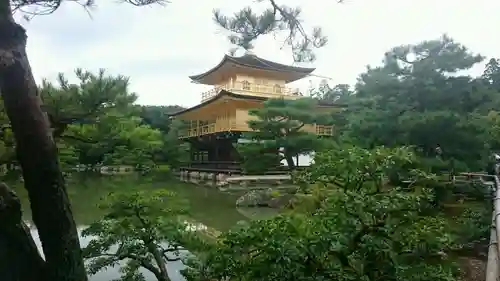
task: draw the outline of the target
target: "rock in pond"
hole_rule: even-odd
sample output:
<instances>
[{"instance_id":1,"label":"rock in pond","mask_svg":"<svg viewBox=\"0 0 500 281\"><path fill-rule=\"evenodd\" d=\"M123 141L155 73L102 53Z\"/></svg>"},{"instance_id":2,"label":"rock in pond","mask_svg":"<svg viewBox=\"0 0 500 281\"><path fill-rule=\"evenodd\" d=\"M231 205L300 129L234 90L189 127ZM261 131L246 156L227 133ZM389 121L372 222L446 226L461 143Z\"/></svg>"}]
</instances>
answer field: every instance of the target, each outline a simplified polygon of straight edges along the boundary
<instances>
[{"instance_id":1,"label":"rock in pond","mask_svg":"<svg viewBox=\"0 0 500 281\"><path fill-rule=\"evenodd\" d=\"M236 206L241 207L262 207L279 208L287 204L293 198L293 194L286 192L275 190L270 188L263 190L254 190L250 191L239 198L236 202Z\"/></svg>"}]
</instances>

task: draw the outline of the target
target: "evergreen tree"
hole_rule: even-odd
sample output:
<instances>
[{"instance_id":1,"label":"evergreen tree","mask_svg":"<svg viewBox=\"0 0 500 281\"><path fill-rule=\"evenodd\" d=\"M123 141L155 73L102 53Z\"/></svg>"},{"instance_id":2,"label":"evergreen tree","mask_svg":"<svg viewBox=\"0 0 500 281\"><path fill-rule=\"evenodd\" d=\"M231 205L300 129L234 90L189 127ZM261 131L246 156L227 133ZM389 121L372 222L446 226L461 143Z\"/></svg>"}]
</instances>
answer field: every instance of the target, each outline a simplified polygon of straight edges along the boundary
<instances>
[{"instance_id":1,"label":"evergreen tree","mask_svg":"<svg viewBox=\"0 0 500 281\"><path fill-rule=\"evenodd\" d=\"M345 137L360 145L370 148L380 145L391 146L412 145L416 147L420 156L435 160L437 156L435 149L439 146L442 150L441 159L458 169L482 169L493 140L489 137L491 127L487 117L490 112L497 110L500 101L497 92L481 80L458 74L482 61L483 56L471 53L466 47L445 36L435 40L425 41L419 44L398 46L386 53L382 65L378 67L369 67L366 72L360 75L354 94L346 101L347 109L343 112L344 118L338 127ZM484 75L491 75L491 70Z\"/></svg>"},{"instance_id":2,"label":"evergreen tree","mask_svg":"<svg viewBox=\"0 0 500 281\"><path fill-rule=\"evenodd\" d=\"M40 280L67 281L83 281L87 280L76 228L61 169L59 164L57 149L47 117L41 107L40 93L33 76L26 50L27 38L24 28L13 19L13 11L21 11L28 6L35 7L31 15L51 14L59 8L63 2L74 2L87 6L95 5L95 1L84 0L78 1L50 0L0 0L0 90L16 143L17 158L23 172L25 187L28 191L34 222L39 232L45 258L45 268L35 276L39 276ZM272 20L277 21L278 25L270 24L252 37L252 41L262 34L271 32L278 27L283 30L283 23L288 23L290 43L299 35L306 35L298 25L298 20L291 20L291 16L296 17L298 13L285 13L293 9L276 5L275 0L269 0L275 12ZM311 47L324 45L326 41L317 41L306 40L307 44L295 44L296 55L303 51L307 58ZM2 276L12 276L12 280L18 280L23 273L24 266L17 264L5 267L13 269ZM123 2L138 6L167 3L163 0L124 0ZM248 34L249 29L239 29ZM17 259L7 259L14 264ZM268 23L272 17L266 16Z\"/></svg>"},{"instance_id":3,"label":"evergreen tree","mask_svg":"<svg viewBox=\"0 0 500 281\"><path fill-rule=\"evenodd\" d=\"M308 132L304 130L306 125L319 124L327 124L329 120L329 115L322 113L315 113L317 102L312 99L306 98L294 100L276 99L272 99L265 102L262 108L255 109L250 111L250 115L256 117L248 122L249 126L254 132L248 134L248 137L253 141L248 144L240 144L240 151L243 156L246 165L255 166L257 165L265 170L269 166L263 165L264 158L266 163L271 166L278 164L281 160L285 160L290 170L294 170L296 166L294 158L300 154L304 154L309 153L321 148L324 141L313 132Z\"/></svg>"}]
</instances>

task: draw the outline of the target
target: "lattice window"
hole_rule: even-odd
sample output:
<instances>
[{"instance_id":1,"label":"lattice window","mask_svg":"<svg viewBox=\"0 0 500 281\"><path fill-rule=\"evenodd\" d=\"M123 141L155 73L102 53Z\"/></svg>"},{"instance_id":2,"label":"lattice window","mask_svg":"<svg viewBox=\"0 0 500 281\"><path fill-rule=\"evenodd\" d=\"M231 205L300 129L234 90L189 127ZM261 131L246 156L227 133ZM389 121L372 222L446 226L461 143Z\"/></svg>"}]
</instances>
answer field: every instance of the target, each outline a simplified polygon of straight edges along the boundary
<instances>
[{"instance_id":1,"label":"lattice window","mask_svg":"<svg viewBox=\"0 0 500 281\"><path fill-rule=\"evenodd\" d=\"M241 82L243 83L242 84L243 90L251 90L251 86L249 81L245 80Z\"/></svg>"},{"instance_id":2,"label":"lattice window","mask_svg":"<svg viewBox=\"0 0 500 281\"><path fill-rule=\"evenodd\" d=\"M195 152L193 156L195 162L203 163L204 162L208 161L208 152L206 151L197 151L199 152Z\"/></svg>"},{"instance_id":3,"label":"lattice window","mask_svg":"<svg viewBox=\"0 0 500 281\"><path fill-rule=\"evenodd\" d=\"M274 92L277 93L281 94L282 92L282 86L278 84L275 84L274 87Z\"/></svg>"}]
</instances>

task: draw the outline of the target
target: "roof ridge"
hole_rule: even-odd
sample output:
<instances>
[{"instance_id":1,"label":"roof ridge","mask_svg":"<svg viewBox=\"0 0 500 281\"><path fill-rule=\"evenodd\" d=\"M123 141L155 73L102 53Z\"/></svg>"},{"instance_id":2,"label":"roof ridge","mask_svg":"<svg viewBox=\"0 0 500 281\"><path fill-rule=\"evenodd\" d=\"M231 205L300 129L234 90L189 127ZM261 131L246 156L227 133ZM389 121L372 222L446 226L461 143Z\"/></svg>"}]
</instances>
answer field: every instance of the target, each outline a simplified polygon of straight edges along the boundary
<instances>
[{"instance_id":1,"label":"roof ridge","mask_svg":"<svg viewBox=\"0 0 500 281\"><path fill-rule=\"evenodd\" d=\"M247 53L242 56L238 56L238 57L225 54L222 60L216 66L205 72L201 74L189 76L192 80L199 80L220 68L222 66L228 61L233 63L244 67L253 68L286 73L290 73L292 75L292 79L286 81L288 82L294 81L302 78L308 75L315 70L315 68L311 68L295 66L272 61L258 56L255 54L251 54Z\"/></svg>"}]
</instances>

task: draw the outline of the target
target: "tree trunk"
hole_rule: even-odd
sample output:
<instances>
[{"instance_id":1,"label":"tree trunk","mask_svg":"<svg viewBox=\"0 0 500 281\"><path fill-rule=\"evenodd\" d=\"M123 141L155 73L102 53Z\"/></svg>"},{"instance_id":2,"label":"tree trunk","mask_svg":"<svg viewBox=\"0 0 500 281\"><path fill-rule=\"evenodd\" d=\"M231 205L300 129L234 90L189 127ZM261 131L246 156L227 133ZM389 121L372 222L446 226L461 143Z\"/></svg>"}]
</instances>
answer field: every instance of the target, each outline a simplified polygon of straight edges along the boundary
<instances>
[{"instance_id":1,"label":"tree trunk","mask_svg":"<svg viewBox=\"0 0 500 281\"><path fill-rule=\"evenodd\" d=\"M40 255L29 230L22 220L22 212L18 196L6 185L0 182L0 279L3 281L43 281L45 263Z\"/></svg>"},{"instance_id":2,"label":"tree trunk","mask_svg":"<svg viewBox=\"0 0 500 281\"><path fill-rule=\"evenodd\" d=\"M155 261L159 270L159 274L156 274L158 281L170 281L170 279L168 275L166 264L166 262L159 250L154 243L150 243L148 246L150 254L151 253L152 253Z\"/></svg>"},{"instance_id":3,"label":"tree trunk","mask_svg":"<svg viewBox=\"0 0 500 281\"><path fill-rule=\"evenodd\" d=\"M285 150L284 155L284 156L288 166L288 168L290 171L294 171L295 169L295 163L292 155L289 155Z\"/></svg>"},{"instance_id":4,"label":"tree trunk","mask_svg":"<svg viewBox=\"0 0 500 281\"><path fill-rule=\"evenodd\" d=\"M38 230L46 262L46 274L43 280L60 281L83 281L87 279L77 232L58 159L57 151L46 116L41 109L41 100L38 94L38 89L31 71L26 51L26 34L24 29L14 21L10 8L10 0L0 0L0 90L4 103L6 112L10 120L16 143L16 149L18 160L23 172L24 184L29 196L33 220Z\"/></svg>"}]
</instances>

